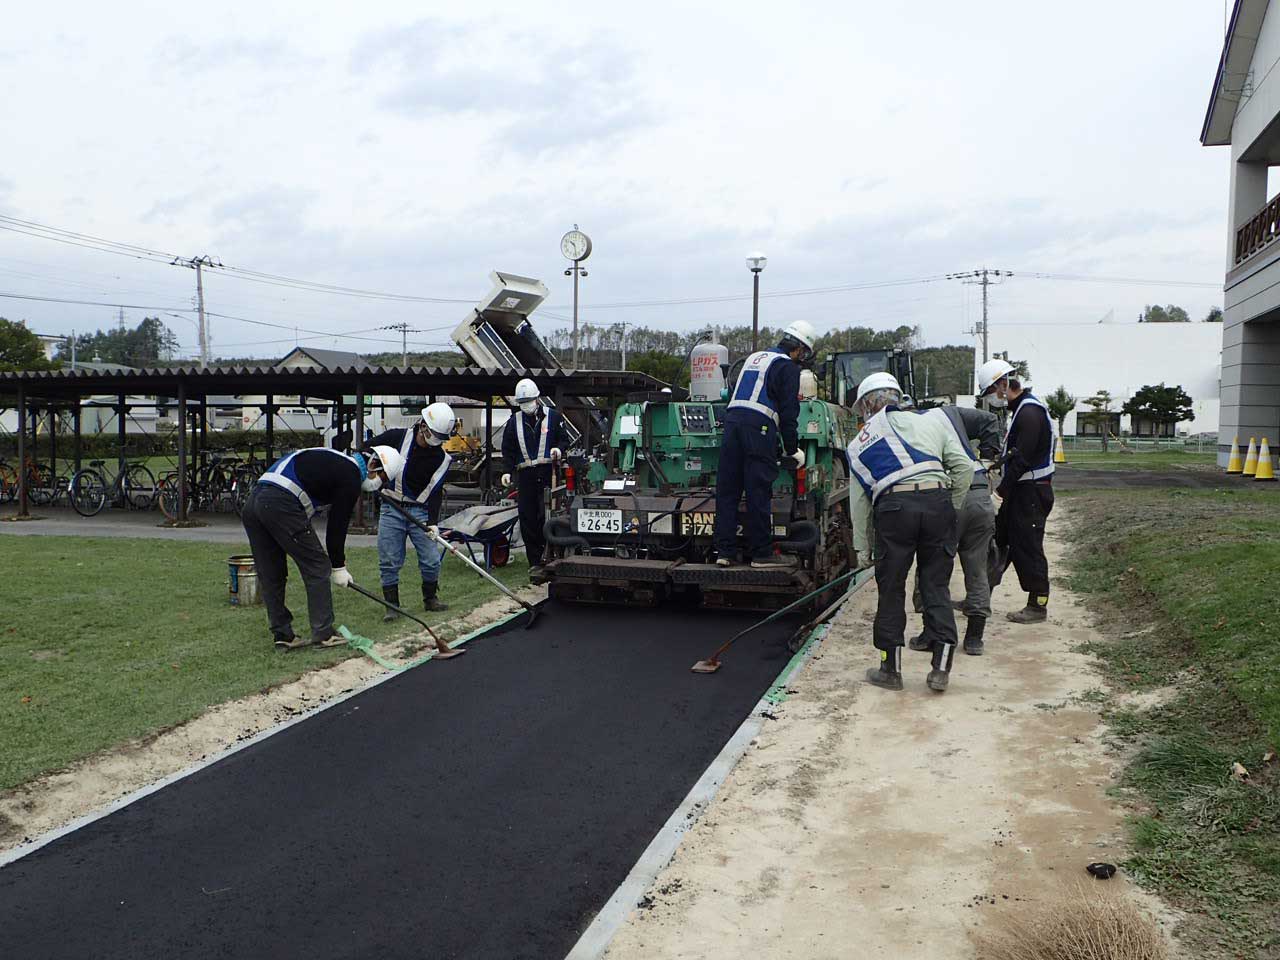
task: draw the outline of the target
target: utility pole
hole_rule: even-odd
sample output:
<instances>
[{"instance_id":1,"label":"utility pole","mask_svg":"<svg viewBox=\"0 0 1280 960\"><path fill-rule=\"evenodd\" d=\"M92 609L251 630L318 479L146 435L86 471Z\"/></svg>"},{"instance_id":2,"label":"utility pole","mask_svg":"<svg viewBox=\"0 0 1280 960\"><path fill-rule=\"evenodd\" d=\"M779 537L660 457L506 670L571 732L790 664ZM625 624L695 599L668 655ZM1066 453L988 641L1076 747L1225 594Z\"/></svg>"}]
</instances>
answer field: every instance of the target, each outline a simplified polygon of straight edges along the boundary
<instances>
[{"instance_id":1,"label":"utility pole","mask_svg":"<svg viewBox=\"0 0 1280 960\"><path fill-rule=\"evenodd\" d=\"M412 328L406 322L403 322L378 328L383 330L398 331L402 334L402 360L401 367L406 369L407 365L407 333L412 332L417 333L422 331L416 328Z\"/></svg>"},{"instance_id":2,"label":"utility pole","mask_svg":"<svg viewBox=\"0 0 1280 960\"><path fill-rule=\"evenodd\" d=\"M627 369L626 364L626 333L628 322L621 322L621 363L620 368L623 372Z\"/></svg>"},{"instance_id":3,"label":"utility pole","mask_svg":"<svg viewBox=\"0 0 1280 960\"><path fill-rule=\"evenodd\" d=\"M1001 283L1003 278L1014 276L1013 272L994 269L984 268L977 270L947 274L946 279L958 279L965 283L981 285L982 289L982 362L986 362L989 357L988 287L994 283Z\"/></svg>"},{"instance_id":4,"label":"utility pole","mask_svg":"<svg viewBox=\"0 0 1280 960\"><path fill-rule=\"evenodd\" d=\"M207 366L209 357L207 328L202 280L202 267L222 267L221 262L213 259L207 254L199 257L189 258L175 258L171 265L179 265L194 269L196 273L197 293L198 332L200 355L200 365L202 369Z\"/></svg>"}]
</instances>

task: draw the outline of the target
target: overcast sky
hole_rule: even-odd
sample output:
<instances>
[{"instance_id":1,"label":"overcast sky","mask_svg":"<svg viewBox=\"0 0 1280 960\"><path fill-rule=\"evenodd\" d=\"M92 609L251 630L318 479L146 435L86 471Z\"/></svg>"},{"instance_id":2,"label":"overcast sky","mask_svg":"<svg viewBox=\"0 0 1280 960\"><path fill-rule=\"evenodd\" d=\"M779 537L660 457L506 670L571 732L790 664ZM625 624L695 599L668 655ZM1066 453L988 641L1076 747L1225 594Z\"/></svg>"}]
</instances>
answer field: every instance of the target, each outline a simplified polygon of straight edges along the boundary
<instances>
[{"instance_id":1,"label":"overcast sky","mask_svg":"<svg viewBox=\"0 0 1280 960\"><path fill-rule=\"evenodd\" d=\"M1225 263L1227 151L1197 142L1223 37L1223 0L1078 0L1074 4L917 2L649 3L637 6L539 2L185 5L131 1L10 5L0 41L0 214L185 256L210 254L228 265L356 288L473 301L485 293L492 268L542 278L552 288L546 311L567 318L572 294L557 244L575 222L595 243L582 293L582 319L686 329L750 321L750 301L616 308L611 303L750 294L744 255L756 247L768 255L764 293L926 278L985 265L1010 271L1221 283ZM188 352L194 351L193 272L0 230L0 293L135 304L127 324L159 309ZM267 323L375 339L302 338L311 345L370 351L389 349L370 328L406 321L429 332L411 335L417 345L442 345L466 306L345 298L250 282L206 272L207 309ZM919 324L928 343L964 342L978 312L977 288L945 281L764 299L761 322L779 324L803 316L818 326ZM992 340L1003 322L1079 323L1135 317L1145 303L1182 303L1197 320L1222 299L1216 288L1014 279L992 290ZM0 313L51 335L112 325L115 309L0 299ZM294 342L287 330L213 318L214 354L279 356Z\"/></svg>"}]
</instances>

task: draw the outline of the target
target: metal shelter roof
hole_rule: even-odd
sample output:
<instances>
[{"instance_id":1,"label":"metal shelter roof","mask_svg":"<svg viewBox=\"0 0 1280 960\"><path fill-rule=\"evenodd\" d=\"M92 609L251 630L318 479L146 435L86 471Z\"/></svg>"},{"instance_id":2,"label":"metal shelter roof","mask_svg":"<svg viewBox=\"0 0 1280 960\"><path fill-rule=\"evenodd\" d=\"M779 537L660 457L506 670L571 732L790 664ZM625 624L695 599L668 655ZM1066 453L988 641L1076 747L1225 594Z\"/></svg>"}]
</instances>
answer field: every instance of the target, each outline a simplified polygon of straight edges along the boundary
<instances>
[{"instance_id":1,"label":"metal shelter roof","mask_svg":"<svg viewBox=\"0 0 1280 960\"><path fill-rule=\"evenodd\" d=\"M551 395L621 397L633 392L656 390L665 385L646 374L624 371L526 370L412 366L394 367L361 365L332 368L288 369L264 365L238 365L201 368L194 365L143 369L119 368L0 372L0 396L11 402L16 398L18 385L23 385L28 400L68 401L92 395L115 394L175 397L183 385L189 398L196 399L213 395L298 395L335 400L362 391L366 395L451 395L475 399L512 394L517 380L528 375Z\"/></svg>"}]
</instances>

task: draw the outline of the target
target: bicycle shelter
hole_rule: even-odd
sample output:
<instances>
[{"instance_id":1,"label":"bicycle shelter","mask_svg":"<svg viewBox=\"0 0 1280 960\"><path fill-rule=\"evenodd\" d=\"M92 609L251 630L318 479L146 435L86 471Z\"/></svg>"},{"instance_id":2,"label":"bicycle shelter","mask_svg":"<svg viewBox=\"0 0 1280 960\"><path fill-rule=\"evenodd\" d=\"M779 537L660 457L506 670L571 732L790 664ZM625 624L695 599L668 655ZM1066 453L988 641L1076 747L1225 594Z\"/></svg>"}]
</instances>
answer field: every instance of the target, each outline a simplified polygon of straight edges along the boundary
<instances>
[{"instance_id":1,"label":"bicycle shelter","mask_svg":"<svg viewBox=\"0 0 1280 960\"><path fill-rule=\"evenodd\" d=\"M585 408L584 399L604 400L610 408L629 393L654 390L664 385L645 374L622 371L533 370L409 366L390 367L356 364L309 368L262 365L209 366L187 365L139 369L111 368L0 372L0 407L17 410L18 518L30 518L28 459L34 452L38 411L51 412L50 457L56 469L58 411L71 413L73 456L77 472L82 460L82 412L87 398L113 396L119 448L119 471L124 472L129 411L153 405L158 410L177 405L177 522L188 520L188 465L208 451L208 411L225 398L235 396L265 397L265 403L234 406L257 406L262 412L267 463L276 456L277 397L298 396L327 400L344 416L344 397L356 398L351 414L354 437L363 437L368 398L382 396L464 397L485 410L483 487L491 485L494 398L510 397L519 378L531 376L567 415ZM153 398L153 404L130 402L136 397ZM363 500L355 523L363 523ZM590 417L585 418L589 438Z\"/></svg>"}]
</instances>

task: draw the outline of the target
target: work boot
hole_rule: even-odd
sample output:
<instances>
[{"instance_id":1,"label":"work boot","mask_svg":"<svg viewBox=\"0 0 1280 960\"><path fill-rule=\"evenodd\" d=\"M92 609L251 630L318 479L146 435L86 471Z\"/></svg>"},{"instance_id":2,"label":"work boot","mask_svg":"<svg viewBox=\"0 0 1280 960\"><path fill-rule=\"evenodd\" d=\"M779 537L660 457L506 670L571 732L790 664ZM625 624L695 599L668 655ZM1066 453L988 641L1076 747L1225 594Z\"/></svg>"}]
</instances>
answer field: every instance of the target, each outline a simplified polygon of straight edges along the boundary
<instances>
[{"instance_id":1,"label":"work boot","mask_svg":"<svg viewBox=\"0 0 1280 960\"><path fill-rule=\"evenodd\" d=\"M718 556L715 561L716 567L727 568L733 566L734 562L733 558L725 556Z\"/></svg>"},{"instance_id":2,"label":"work boot","mask_svg":"<svg viewBox=\"0 0 1280 960\"><path fill-rule=\"evenodd\" d=\"M383 596L386 601L400 607L400 598L397 584L382 587ZM385 623L394 621L400 617L400 614L392 610L388 609L384 612L383 621Z\"/></svg>"},{"instance_id":3,"label":"work boot","mask_svg":"<svg viewBox=\"0 0 1280 960\"><path fill-rule=\"evenodd\" d=\"M545 573L545 567L539 563L538 565L534 565L529 568L529 577L531 582L538 582L538 578L542 577Z\"/></svg>"},{"instance_id":4,"label":"work boot","mask_svg":"<svg viewBox=\"0 0 1280 960\"><path fill-rule=\"evenodd\" d=\"M956 647L955 643L940 642L935 644L932 660L932 667L926 681L928 687L937 692L945 692L948 685L950 671Z\"/></svg>"},{"instance_id":5,"label":"work boot","mask_svg":"<svg viewBox=\"0 0 1280 960\"><path fill-rule=\"evenodd\" d=\"M963 649L965 654L973 656L981 656L984 652L984 642L983 637L986 621L985 617L972 616L967 618L966 631L963 642Z\"/></svg>"},{"instance_id":6,"label":"work boot","mask_svg":"<svg viewBox=\"0 0 1280 960\"><path fill-rule=\"evenodd\" d=\"M425 609L429 612L437 612L447 610L449 606L438 599L438 582L433 581L431 582L424 581L422 584L422 595Z\"/></svg>"},{"instance_id":7,"label":"work boot","mask_svg":"<svg viewBox=\"0 0 1280 960\"><path fill-rule=\"evenodd\" d=\"M276 649L284 651L302 648L311 644L311 639L300 639L293 635L289 635L273 634L273 643Z\"/></svg>"},{"instance_id":8,"label":"work boot","mask_svg":"<svg viewBox=\"0 0 1280 960\"><path fill-rule=\"evenodd\" d=\"M868 683L885 689L901 691L903 687L901 672L901 647L896 647L891 651L881 651L881 662L879 667L867 669L865 677Z\"/></svg>"},{"instance_id":9,"label":"work boot","mask_svg":"<svg viewBox=\"0 0 1280 960\"><path fill-rule=\"evenodd\" d=\"M933 646L933 642L927 639L923 630L920 634L911 638L908 642L908 646L911 650L919 652L926 652L931 650Z\"/></svg>"},{"instance_id":10,"label":"work boot","mask_svg":"<svg viewBox=\"0 0 1280 960\"><path fill-rule=\"evenodd\" d=\"M1007 619L1012 622L1024 624L1039 623L1045 622L1047 618L1047 611L1048 595L1029 594L1027 605L1022 609L1007 615Z\"/></svg>"},{"instance_id":11,"label":"work boot","mask_svg":"<svg viewBox=\"0 0 1280 960\"><path fill-rule=\"evenodd\" d=\"M963 598L950 601L953 610L958 612L963 610L964 600Z\"/></svg>"}]
</instances>

